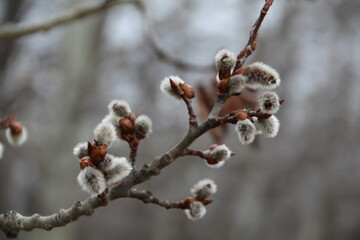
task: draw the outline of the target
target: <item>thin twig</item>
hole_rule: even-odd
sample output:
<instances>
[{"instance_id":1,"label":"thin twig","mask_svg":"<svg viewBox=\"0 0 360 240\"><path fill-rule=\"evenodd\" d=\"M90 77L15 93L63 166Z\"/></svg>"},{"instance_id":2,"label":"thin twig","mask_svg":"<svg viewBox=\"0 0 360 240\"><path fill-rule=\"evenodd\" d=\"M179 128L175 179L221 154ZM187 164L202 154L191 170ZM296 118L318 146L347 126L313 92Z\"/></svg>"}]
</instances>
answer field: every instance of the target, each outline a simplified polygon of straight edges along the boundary
<instances>
[{"instance_id":1,"label":"thin twig","mask_svg":"<svg viewBox=\"0 0 360 240\"><path fill-rule=\"evenodd\" d=\"M183 95L181 95L182 98L186 105L188 110L189 120L189 124L191 128L197 127L198 125L197 117L195 113L191 104L191 100L190 100Z\"/></svg>"},{"instance_id":2,"label":"thin twig","mask_svg":"<svg viewBox=\"0 0 360 240\"><path fill-rule=\"evenodd\" d=\"M156 34L149 15L147 12L145 4L141 0L137 0L136 3L142 15L144 24L145 25L147 34L146 35L149 43L159 58L164 60L174 66L175 66L180 69L200 72L209 71L213 71L215 67L216 66L211 64L207 65L197 65L193 63L190 63L175 57L171 55L164 49L159 45L157 40L156 39Z\"/></svg>"},{"instance_id":3,"label":"thin twig","mask_svg":"<svg viewBox=\"0 0 360 240\"><path fill-rule=\"evenodd\" d=\"M104 11L119 4L133 3L137 0L105 0L105 1L98 3L79 6L73 8L60 14L52 19L47 20L43 22L31 24L13 24L9 23L0 28L0 40L10 38L14 38L23 36L41 31L47 31L57 26L61 25L80 19L84 18L90 15Z\"/></svg>"},{"instance_id":4,"label":"thin twig","mask_svg":"<svg viewBox=\"0 0 360 240\"><path fill-rule=\"evenodd\" d=\"M263 21L268 11L272 4L273 4L274 0L266 0L266 1L260 13L260 15L254 24L250 32L250 34L249 39L247 43L240 53L239 53L237 57L237 61L234 69L233 72L235 72L241 67L242 67L245 62L255 49L256 47L256 42L258 34L258 32Z\"/></svg>"},{"instance_id":5,"label":"thin twig","mask_svg":"<svg viewBox=\"0 0 360 240\"><path fill-rule=\"evenodd\" d=\"M256 42L258 34L261 24L265 17L274 0L266 0L266 1L260 13L260 15L254 24L250 32L249 40L245 46L237 56L237 59L236 64L233 70L234 74L238 69L242 67L247 59L252 53L255 50L256 46ZM218 94L217 97L216 101L208 117L209 118L213 118L217 116L220 112L222 108L229 96L225 94Z\"/></svg>"},{"instance_id":6,"label":"thin twig","mask_svg":"<svg viewBox=\"0 0 360 240\"><path fill-rule=\"evenodd\" d=\"M146 204L151 203L151 204L155 204L159 206L163 207L167 209L186 209L186 205L184 201L178 202L172 202L164 200L160 200L153 196L151 192L149 191L139 191L135 189L131 189L126 196L130 198L135 198L140 200Z\"/></svg>"}]
</instances>

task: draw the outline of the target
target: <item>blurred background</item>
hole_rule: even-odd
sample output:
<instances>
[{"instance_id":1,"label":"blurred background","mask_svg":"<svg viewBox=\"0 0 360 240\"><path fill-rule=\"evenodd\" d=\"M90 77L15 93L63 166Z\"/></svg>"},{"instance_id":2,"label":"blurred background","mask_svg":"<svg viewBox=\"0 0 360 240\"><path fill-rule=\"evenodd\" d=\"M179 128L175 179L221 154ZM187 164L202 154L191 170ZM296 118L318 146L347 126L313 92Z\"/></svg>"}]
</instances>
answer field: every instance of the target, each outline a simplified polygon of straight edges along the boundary
<instances>
[{"instance_id":1,"label":"blurred background","mask_svg":"<svg viewBox=\"0 0 360 240\"><path fill-rule=\"evenodd\" d=\"M182 211L164 209L154 205L146 205L136 199L118 199L106 207L97 209L92 217L83 217L67 226L50 231L38 230L20 233L19 239L33 240L84 239L178 239L313 240L360 239L360 104L359 63L360 55L360 1L353 0L275 0L261 28L257 49L247 62L262 61L274 67L280 74L283 84L275 91L286 101L277 115L281 123L279 135L272 140L258 136L257 145L245 146L240 144L232 126L222 140L237 154L220 169L209 169L201 159L188 157L179 159L163 170L162 174L136 188L150 190L157 198L178 201L190 195L189 188L202 178L213 178L218 186L218 193L213 196L214 203L208 206L205 218L195 222L188 220ZM184 105L170 100L159 92L159 83L164 77L172 74L180 76L190 84L210 89L215 69L201 70L191 67L179 67L158 56L149 40L141 13L132 5L119 5L105 12L62 26L16 39L0 41L0 119L17 112L17 119L25 124L29 132L29 141L21 148L13 148L6 143L4 133L0 133L0 140L5 146L4 156L0 164L0 212L14 210L24 215L30 215L37 212L43 215L51 214L61 208L68 208L75 200L84 200L88 195L82 191L75 180L79 171L78 161L72 154L73 146L81 141L92 140L94 128L107 112L107 104L113 99L122 99L128 102L135 114L147 114L153 119L154 133L140 144L137 166L168 150L184 136L187 130L187 112ZM213 66L214 56L222 47L238 53L247 41L250 29L265 1L255 0L188 0L178 1L152 0L145 3L155 34L156 43L171 57L195 66ZM44 21L77 5L90 2L83 0L0 0L0 22L34 23ZM207 134L193 144L191 148L206 149L215 141ZM109 151L116 155L127 156L129 152L127 145L118 141ZM194 103L197 112L204 110Z\"/></svg>"}]
</instances>

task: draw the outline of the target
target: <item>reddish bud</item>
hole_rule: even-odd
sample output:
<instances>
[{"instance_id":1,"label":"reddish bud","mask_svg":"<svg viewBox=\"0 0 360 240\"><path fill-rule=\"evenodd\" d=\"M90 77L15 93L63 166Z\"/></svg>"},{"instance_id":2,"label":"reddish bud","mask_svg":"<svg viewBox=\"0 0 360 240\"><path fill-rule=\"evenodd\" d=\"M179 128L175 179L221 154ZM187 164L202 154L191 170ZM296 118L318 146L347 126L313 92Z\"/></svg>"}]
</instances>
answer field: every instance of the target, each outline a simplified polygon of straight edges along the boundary
<instances>
[{"instance_id":1,"label":"reddish bud","mask_svg":"<svg viewBox=\"0 0 360 240\"><path fill-rule=\"evenodd\" d=\"M244 120L248 118L248 115L245 111L241 110L242 111L238 111L235 115L236 119L240 121Z\"/></svg>"},{"instance_id":2,"label":"reddish bud","mask_svg":"<svg viewBox=\"0 0 360 240\"><path fill-rule=\"evenodd\" d=\"M129 117L129 119L133 124L135 122L136 116L135 114L131 113Z\"/></svg>"},{"instance_id":3,"label":"reddish bud","mask_svg":"<svg viewBox=\"0 0 360 240\"><path fill-rule=\"evenodd\" d=\"M222 82L219 82L217 87L220 92L227 92L228 90L228 83L230 79L231 78L226 78L222 80L220 81Z\"/></svg>"},{"instance_id":4,"label":"reddish bud","mask_svg":"<svg viewBox=\"0 0 360 240\"><path fill-rule=\"evenodd\" d=\"M80 169L84 169L86 167L91 166L89 167L94 167L94 166L93 162L92 162L90 157L88 156L83 157L80 161Z\"/></svg>"},{"instance_id":5,"label":"reddish bud","mask_svg":"<svg viewBox=\"0 0 360 240\"><path fill-rule=\"evenodd\" d=\"M120 125L120 128L123 133L130 133L134 132L135 128L134 124L131 122L132 121L126 118L124 118L119 121Z\"/></svg>"},{"instance_id":6,"label":"reddish bud","mask_svg":"<svg viewBox=\"0 0 360 240\"><path fill-rule=\"evenodd\" d=\"M91 145L90 143L91 147L92 148L88 148L89 150L89 154L91 158L92 161L95 165L104 160L105 156L107 152L107 146L105 145L95 145L97 144Z\"/></svg>"},{"instance_id":7,"label":"reddish bud","mask_svg":"<svg viewBox=\"0 0 360 240\"><path fill-rule=\"evenodd\" d=\"M283 104L285 100L284 99L280 99L279 102L281 106Z\"/></svg>"},{"instance_id":8,"label":"reddish bud","mask_svg":"<svg viewBox=\"0 0 360 240\"><path fill-rule=\"evenodd\" d=\"M14 135L18 135L22 133L23 129L23 127L21 123L19 122L10 122L9 125L10 130L11 128L11 133Z\"/></svg>"},{"instance_id":9,"label":"reddish bud","mask_svg":"<svg viewBox=\"0 0 360 240\"><path fill-rule=\"evenodd\" d=\"M193 88L189 85L184 83L185 84L179 84L180 89L183 91L185 97L188 97L186 98L191 99L195 97L195 92Z\"/></svg>"}]
</instances>

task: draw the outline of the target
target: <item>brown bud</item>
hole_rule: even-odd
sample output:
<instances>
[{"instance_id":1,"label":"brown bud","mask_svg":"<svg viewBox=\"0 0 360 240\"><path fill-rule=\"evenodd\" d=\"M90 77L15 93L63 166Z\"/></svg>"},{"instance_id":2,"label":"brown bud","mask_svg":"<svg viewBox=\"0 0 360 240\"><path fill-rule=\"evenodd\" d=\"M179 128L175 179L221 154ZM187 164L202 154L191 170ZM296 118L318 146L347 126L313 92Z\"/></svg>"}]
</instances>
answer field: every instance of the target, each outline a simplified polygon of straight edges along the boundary
<instances>
[{"instance_id":1,"label":"brown bud","mask_svg":"<svg viewBox=\"0 0 360 240\"><path fill-rule=\"evenodd\" d=\"M209 157L207 157L206 160L207 164L212 165L214 165L218 163L219 162L214 159L215 158Z\"/></svg>"},{"instance_id":2,"label":"brown bud","mask_svg":"<svg viewBox=\"0 0 360 240\"><path fill-rule=\"evenodd\" d=\"M281 106L283 104L285 100L284 99L280 99L279 102Z\"/></svg>"},{"instance_id":3,"label":"brown bud","mask_svg":"<svg viewBox=\"0 0 360 240\"><path fill-rule=\"evenodd\" d=\"M119 123L120 123L120 128L123 133L131 133L135 131L135 127L133 123L127 118L122 118L124 119L121 119Z\"/></svg>"},{"instance_id":4,"label":"brown bud","mask_svg":"<svg viewBox=\"0 0 360 240\"><path fill-rule=\"evenodd\" d=\"M23 127L21 123L19 122L10 122L9 125L10 130L11 128L11 132L13 135L17 135L22 133L23 129Z\"/></svg>"},{"instance_id":5,"label":"brown bud","mask_svg":"<svg viewBox=\"0 0 360 240\"><path fill-rule=\"evenodd\" d=\"M175 93L180 94L182 90L181 90L177 84L170 78L169 77L170 84L172 89Z\"/></svg>"},{"instance_id":6,"label":"brown bud","mask_svg":"<svg viewBox=\"0 0 360 240\"><path fill-rule=\"evenodd\" d=\"M236 119L240 121L242 121L248 118L248 115L245 111L241 110L242 111L238 111L235 115Z\"/></svg>"},{"instance_id":7,"label":"brown bud","mask_svg":"<svg viewBox=\"0 0 360 240\"><path fill-rule=\"evenodd\" d=\"M130 134L126 133L121 133L121 138L126 141L129 142L133 141L132 140L132 138Z\"/></svg>"},{"instance_id":8,"label":"brown bud","mask_svg":"<svg viewBox=\"0 0 360 240\"><path fill-rule=\"evenodd\" d=\"M204 206L205 206L212 203L213 201L214 200L209 200L205 199L201 201Z\"/></svg>"},{"instance_id":9,"label":"brown bud","mask_svg":"<svg viewBox=\"0 0 360 240\"><path fill-rule=\"evenodd\" d=\"M105 156L107 152L107 146L105 145L99 145L93 144L90 152L90 156L92 161L95 165L104 160Z\"/></svg>"},{"instance_id":10,"label":"brown bud","mask_svg":"<svg viewBox=\"0 0 360 240\"><path fill-rule=\"evenodd\" d=\"M195 92L194 90L190 85L186 84L179 84L180 89L183 91L185 97L188 97L186 98L191 99L195 97Z\"/></svg>"},{"instance_id":11,"label":"brown bud","mask_svg":"<svg viewBox=\"0 0 360 240\"><path fill-rule=\"evenodd\" d=\"M227 92L228 90L228 83L230 79L231 78L226 78L222 80L220 81L222 82L219 82L217 87L220 92Z\"/></svg>"},{"instance_id":12,"label":"brown bud","mask_svg":"<svg viewBox=\"0 0 360 240\"><path fill-rule=\"evenodd\" d=\"M260 112L256 115L257 118L261 120L262 119L267 119L271 117L273 115L269 114L268 114Z\"/></svg>"},{"instance_id":13,"label":"brown bud","mask_svg":"<svg viewBox=\"0 0 360 240\"><path fill-rule=\"evenodd\" d=\"M190 204L193 202L197 201L196 198L192 197L187 197L189 198L186 198L183 202L185 206L183 207L188 208L189 208Z\"/></svg>"},{"instance_id":14,"label":"brown bud","mask_svg":"<svg viewBox=\"0 0 360 240\"><path fill-rule=\"evenodd\" d=\"M89 156L87 156L83 157L80 161L80 168L81 170L85 168L86 167L91 166L89 167L94 167L94 165Z\"/></svg>"},{"instance_id":15,"label":"brown bud","mask_svg":"<svg viewBox=\"0 0 360 240\"><path fill-rule=\"evenodd\" d=\"M135 122L136 116L135 114L131 113L129 117L129 119L133 124Z\"/></svg>"}]
</instances>

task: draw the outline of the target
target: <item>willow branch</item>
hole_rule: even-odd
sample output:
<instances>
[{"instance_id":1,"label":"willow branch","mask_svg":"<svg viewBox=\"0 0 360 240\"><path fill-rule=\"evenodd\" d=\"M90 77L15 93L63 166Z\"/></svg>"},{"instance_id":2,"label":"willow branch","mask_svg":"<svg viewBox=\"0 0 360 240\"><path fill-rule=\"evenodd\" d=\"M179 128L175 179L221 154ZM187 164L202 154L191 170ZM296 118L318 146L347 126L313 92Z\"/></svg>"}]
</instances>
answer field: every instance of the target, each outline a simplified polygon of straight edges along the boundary
<instances>
[{"instance_id":1,"label":"willow branch","mask_svg":"<svg viewBox=\"0 0 360 240\"><path fill-rule=\"evenodd\" d=\"M133 3L137 0L105 0L105 1L98 3L89 4L75 7L64 12L53 18L43 22L31 24L13 24L9 23L0 28L0 40L10 38L14 38L23 36L41 31L47 31L57 26L61 25L90 16L90 15L102 12L119 4Z\"/></svg>"},{"instance_id":2,"label":"willow branch","mask_svg":"<svg viewBox=\"0 0 360 240\"><path fill-rule=\"evenodd\" d=\"M189 120L189 124L191 128L197 127L198 125L198 123L196 115L191 104L191 100L190 100L183 95L181 96L186 105L188 110Z\"/></svg>"},{"instance_id":3,"label":"willow branch","mask_svg":"<svg viewBox=\"0 0 360 240\"><path fill-rule=\"evenodd\" d=\"M132 189L128 191L128 192L125 196L130 198L134 198L140 200L146 204L150 204L149 203L157 205L167 209L186 209L186 205L184 201L178 202L172 202L164 200L160 200L153 196L151 192L149 191L139 191L135 189Z\"/></svg>"},{"instance_id":4,"label":"willow branch","mask_svg":"<svg viewBox=\"0 0 360 240\"><path fill-rule=\"evenodd\" d=\"M146 29L147 34L146 35L149 43L155 52L158 57L163 60L180 69L187 70L197 71L200 72L209 71L213 71L214 67L215 66L210 64L208 65L197 65L185 61L173 56L160 46L156 39L156 35L152 22L148 13L147 12L145 4L141 0L137 0L136 3L140 12L141 12L143 20L143 23Z\"/></svg>"},{"instance_id":5,"label":"willow branch","mask_svg":"<svg viewBox=\"0 0 360 240\"><path fill-rule=\"evenodd\" d=\"M243 66L243 65L247 59L252 53L255 50L256 46L256 42L258 34L258 32L263 21L268 11L272 4L273 4L274 0L266 0L266 1L260 13L260 15L254 24L250 32L250 34L249 39L247 43L240 53L239 53L237 57L237 61L235 67L233 71L234 72Z\"/></svg>"},{"instance_id":6,"label":"willow branch","mask_svg":"<svg viewBox=\"0 0 360 240\"><path fill-rule=\"evenodd\" d=\"M233 70L233 74L234 73L243 66L248 57L249 57L256 48L256 43L258 35L258 32L263 21L266 15L274 0L266 0L266 1L260 13L260 15L254 24L250 32L249 40L245 46L237 56L237 58L235 66ZM220 112L222 108L229 96L225 94L218 94L216 101L208 117L209 118L213 118L217 116Z\"/></svg>"}]
</instances>

